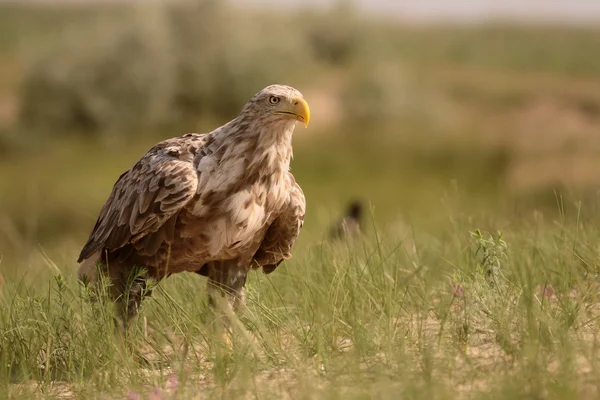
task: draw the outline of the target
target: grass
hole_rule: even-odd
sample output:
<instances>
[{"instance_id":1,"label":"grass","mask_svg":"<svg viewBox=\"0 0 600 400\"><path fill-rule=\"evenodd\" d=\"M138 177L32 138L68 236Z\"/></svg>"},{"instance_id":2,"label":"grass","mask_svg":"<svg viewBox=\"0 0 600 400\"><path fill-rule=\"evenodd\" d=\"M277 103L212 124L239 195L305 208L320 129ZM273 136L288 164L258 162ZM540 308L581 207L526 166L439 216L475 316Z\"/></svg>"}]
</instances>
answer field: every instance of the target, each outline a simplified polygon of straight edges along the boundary
<instances>
[{"instance_id":1,"label":"grass","mask_svg":"<svg viewBox=\"0 0 600 400\"><path fill-rule=\"evenodd\" d=\"M555 220L496 221L489 215L473 215L456 203L449 212L447 223L430 233L407 226L402 234L372 232L363 240L334 243L319 241L304 243L295 249L295 256L271 275L250 273L247 305L232 336L233 351L222 348L207 326L208 314L203 279L183 274L163 281L145 304L139 320L125 339L114 334L110 306L86 301L90 295L74 281L72 268L53 269L53 280L28 283L12 280L2 285L0 315L0 385L11 398L47 397L128 398L216 398L414 398L596 398L599 394L597 335L600 311L597 225L558 213ZM501 235L475 229L479 225L506 226ZM161 397L147 397L161 389Z\"/></svg>"}]
</instances>

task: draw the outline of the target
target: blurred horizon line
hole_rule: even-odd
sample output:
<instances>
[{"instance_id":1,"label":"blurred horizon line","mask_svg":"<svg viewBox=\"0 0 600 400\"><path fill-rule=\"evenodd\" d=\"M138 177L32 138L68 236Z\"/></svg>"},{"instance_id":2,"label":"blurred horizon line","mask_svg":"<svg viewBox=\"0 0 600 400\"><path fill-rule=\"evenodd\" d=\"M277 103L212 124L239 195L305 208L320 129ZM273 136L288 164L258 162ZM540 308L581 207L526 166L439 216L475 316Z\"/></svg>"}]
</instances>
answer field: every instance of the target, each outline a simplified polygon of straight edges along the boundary
<instances>
[{"instance_id":1,"label":"blurred horizon line","mask_svg":"<svg viewBox=\"0 0 600 400\"><path fill-rule=\"evenodd\" d=\"M534 0L527 2L516 0L509 0L501 2L494 0L423 0L416 2L405 0L390 1L385 0L231 0L233 4L245 6L275 7L281 9L288 9L312 7L322 9L345 3L354 6L358 10L379 17L398 20L410 23L450 23L473 24L493 22L540 24L592 25L600 22L600 1L584 0L569 2L562 0ZM76 4L121 3L173 3L187 0L0 0L0 4Z\"/></svg>"}]
</instances>

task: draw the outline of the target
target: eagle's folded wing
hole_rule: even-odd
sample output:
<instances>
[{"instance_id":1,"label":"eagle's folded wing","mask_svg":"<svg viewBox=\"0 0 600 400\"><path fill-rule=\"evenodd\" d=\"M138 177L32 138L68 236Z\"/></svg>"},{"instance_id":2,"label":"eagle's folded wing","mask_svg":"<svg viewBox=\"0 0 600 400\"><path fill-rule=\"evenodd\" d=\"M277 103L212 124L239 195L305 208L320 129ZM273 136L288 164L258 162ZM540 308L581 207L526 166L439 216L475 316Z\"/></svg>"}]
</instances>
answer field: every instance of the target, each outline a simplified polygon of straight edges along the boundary
<instances>
[{"instance_id":1,"label":"eagle's folded wing","mask_svg":"<svg viewBox=\"0 0 600 400\"><path fill-rule=\"evenodd\" d=\"M85 260L100 250L114 251L130 243L134 243L149 234L155 232L172 216L182 209L195 195L198 183L197 173L192 162L188 159L184 160L180 159L177 152L169 153L160 148L154 148L141 159L135 166L125 173L117 180L109 197L101 212L94 228L79 257L78 262Z\"/></svg>"},{"instance_id":2,"label":"eagle's folded wing","mask_svg":"<svg viewBox=\"0 0 600 400\"><path fill-rule=\"evenodd\" d=\"M300 187L295 181L291 173L292 187L290 194L290 198L284 210L270 226L267 231L264 239L259 249L254 256L254 263L263 267L263 271L267 274L273 272L282 261L291 258L291 249L300 232L304 219L306 204L305 197Z\"/></svg>"}]
</instances>

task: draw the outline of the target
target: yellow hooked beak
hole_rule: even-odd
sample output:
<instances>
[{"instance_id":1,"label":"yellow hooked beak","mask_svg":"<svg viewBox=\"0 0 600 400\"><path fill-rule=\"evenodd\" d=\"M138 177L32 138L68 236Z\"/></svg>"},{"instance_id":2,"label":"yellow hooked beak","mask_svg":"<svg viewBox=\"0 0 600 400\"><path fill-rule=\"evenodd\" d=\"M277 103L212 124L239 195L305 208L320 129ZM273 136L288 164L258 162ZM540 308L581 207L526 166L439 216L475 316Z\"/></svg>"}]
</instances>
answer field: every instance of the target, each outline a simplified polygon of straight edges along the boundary
<instances>
[{"instance_id":1,"label":"yellow hooked beak","mask_svg":"<svg viewBox=\"0 0 600 400\"><path fill-rule=\"evenodd\" d=\"M282 109L274 111L275 114L282 114L305 124L305 126L308 126L310 119L310 109L307 102L303 98L299 97L294 97L291 102L287 104L282 106Z\"/></svg>"}]
</instances>

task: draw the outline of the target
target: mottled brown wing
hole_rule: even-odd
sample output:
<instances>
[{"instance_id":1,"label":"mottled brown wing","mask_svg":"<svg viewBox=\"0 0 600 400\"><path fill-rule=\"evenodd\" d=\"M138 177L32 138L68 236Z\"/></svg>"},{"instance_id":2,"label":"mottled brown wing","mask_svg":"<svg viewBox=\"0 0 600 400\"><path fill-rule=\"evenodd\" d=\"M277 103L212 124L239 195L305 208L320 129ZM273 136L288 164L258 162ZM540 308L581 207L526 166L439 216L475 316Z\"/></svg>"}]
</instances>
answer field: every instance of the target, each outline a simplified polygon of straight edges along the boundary
<instances>
[{"instance_id":1,"label":"mottled brown wing","mask_svg":"<svg viewBox=\"0 0 600 400\"><path fill-rule=\"evenodd\" d=\"M295 181L292 175L290 174L292 181L292 189L290 193L290 199L286 205L286 207L274 222L269 227L259 249L254 256L254 262L262 267L264 272L268 274L274 271L281 262L291 257L291 249L300 232L304 219L306 204L305 197L300 187Z\"/></svg>"},{"instance_id":2,"label":"mottled brown wing","mask_svg":"<svg viewBox=\"0 0 600 400\"><path fill-rule=\"evenodd\" d=\"M156 231L172 216L182 209L195 195L198 182L197 173L190 159L181 159L180 154L172 148L154 147L137 164L118 179L106 203L103 207L93 230L79 257L78 262L85 260L98 251L105 249L112 251L139 240L145 236Z\"/></svg>"}]
</instances>

